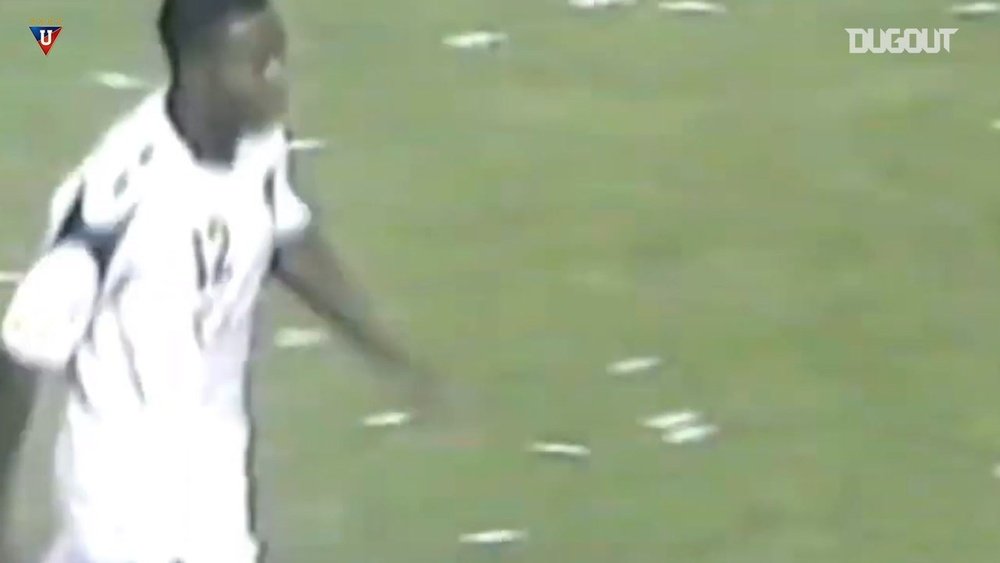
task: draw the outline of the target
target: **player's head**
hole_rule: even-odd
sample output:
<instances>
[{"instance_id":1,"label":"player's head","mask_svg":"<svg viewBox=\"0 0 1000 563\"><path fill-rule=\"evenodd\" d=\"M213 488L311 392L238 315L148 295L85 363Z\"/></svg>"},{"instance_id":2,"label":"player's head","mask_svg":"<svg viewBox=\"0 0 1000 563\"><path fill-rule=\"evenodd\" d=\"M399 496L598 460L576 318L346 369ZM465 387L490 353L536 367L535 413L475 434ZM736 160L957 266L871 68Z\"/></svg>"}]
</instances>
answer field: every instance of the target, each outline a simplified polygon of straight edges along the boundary
<instances>
[{"instance_id":1,"label":"player's head","mask_svg":"<svg viewBox=\"0 0 1000 563\"><path fill-rule=\"evenodd\" d=\"M203 94L208 100L249 126L258 127L270 124L283 116L287 105L287 87L284 74L286 39L281 21L267 0L164 0L158 24L161 40L165 49L171 73L172 88L186 88Z\"/></svg>"}]
</instances>

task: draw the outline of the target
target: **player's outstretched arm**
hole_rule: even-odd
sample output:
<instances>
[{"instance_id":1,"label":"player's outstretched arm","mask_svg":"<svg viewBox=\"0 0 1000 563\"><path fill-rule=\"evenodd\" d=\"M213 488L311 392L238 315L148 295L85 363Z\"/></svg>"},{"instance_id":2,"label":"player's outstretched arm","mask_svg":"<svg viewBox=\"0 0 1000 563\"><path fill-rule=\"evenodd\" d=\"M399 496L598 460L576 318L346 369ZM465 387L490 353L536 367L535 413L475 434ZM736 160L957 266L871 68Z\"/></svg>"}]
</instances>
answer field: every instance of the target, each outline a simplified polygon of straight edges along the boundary
<instances>
[{"instance_id":1,"label":"player's outstretched arm","mask_svg":"<svg viewBox=\"0 0 1000 563\"><path fill-rule=\"evenodd\" d=\"M333 329L340 331L366 352L369 357L380 362L392 374L409 380L400 382L414 386L413 391L421 395L430 393L434 384L429 372L417 367L412 358L396 345L379 329L369 313L364 294L350 281L336 253L317 228L311 226L301 240L281 250L276 266L275 275L278 280L316 314L327 321ZM429 397L413 397L416 401L425 402Z\"/></svg>"},{"instance_id":2,"label":"player's outstretched arm","mask_svg":"<svg viewBox=\"0 0 1000 563\"><path fill-rule=\"evenodd\" d=\"M369 315L365 297L348 278L340 260L332 247L315 228L310 228L301 240L281 250L277 260L275 277L311 310L330 324L331 328L341 331L371 357L392 366L404 367L409 363L406 356L387 339L375 326Z\"/></svg>"}]
</instances>

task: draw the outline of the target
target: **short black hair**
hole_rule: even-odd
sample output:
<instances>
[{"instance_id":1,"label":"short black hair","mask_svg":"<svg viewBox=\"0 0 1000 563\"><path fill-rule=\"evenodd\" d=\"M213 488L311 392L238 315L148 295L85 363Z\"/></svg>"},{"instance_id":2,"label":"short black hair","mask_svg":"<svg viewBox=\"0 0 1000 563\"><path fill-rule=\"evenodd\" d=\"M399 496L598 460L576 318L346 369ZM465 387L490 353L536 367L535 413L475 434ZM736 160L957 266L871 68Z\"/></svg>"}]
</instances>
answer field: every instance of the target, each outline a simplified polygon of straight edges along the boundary
<instances>
[{"instance_id":1,"label":"short black hair","mask_svg":"<svg viewBox=\"0 0 1000 563\"><path fill-rule=\"evenodd\" d=\"M164 0L158 20L158 27L160 38L166 53L171 72L175 77L181 60L185 54L202 49L212 44L217 26L235 14L259 11L268 8L269 0Z\"/></svg>"}]
</instances>

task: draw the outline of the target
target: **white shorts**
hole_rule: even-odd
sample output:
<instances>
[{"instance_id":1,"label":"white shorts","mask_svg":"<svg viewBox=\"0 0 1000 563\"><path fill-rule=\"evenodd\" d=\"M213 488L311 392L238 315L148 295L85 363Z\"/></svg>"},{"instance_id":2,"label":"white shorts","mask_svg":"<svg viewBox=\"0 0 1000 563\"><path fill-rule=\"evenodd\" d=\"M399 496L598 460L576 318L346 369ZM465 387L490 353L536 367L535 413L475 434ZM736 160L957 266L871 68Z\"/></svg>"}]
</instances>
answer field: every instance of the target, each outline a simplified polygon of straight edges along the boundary
<instances>
[{"instance_id":1,"label":"white shorts","mask_svg":"<svg viewBox=\"0 0 1000 563\"><path fill-rule=\"evenodd\" d=\"M248 469L250 430L246 419L192 414L186 418L168 417L146 412L137 413L131 420L123 420L123 413L115 413L110 421L87 410L86 404L72 398L57 447L56 468L62 530L47 563L254 563L259 551L252 530L251 484Z\"/></svg>"}]
</instances>

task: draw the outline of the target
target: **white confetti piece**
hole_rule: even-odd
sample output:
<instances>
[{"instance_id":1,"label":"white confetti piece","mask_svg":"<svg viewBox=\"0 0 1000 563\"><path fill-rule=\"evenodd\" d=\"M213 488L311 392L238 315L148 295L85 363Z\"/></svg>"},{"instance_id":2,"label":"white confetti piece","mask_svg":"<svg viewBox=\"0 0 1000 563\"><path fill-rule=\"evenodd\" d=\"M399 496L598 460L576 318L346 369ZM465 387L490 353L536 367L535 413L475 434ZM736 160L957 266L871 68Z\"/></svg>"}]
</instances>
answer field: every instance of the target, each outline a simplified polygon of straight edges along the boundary
<instances>
[{"instance_id":1,"label":"white confetti piece","mask_svg":"<svg viewBox=\"0 0 1000 563\"><path fill-rule=\"evenodd\" d=\"M595 291L605 292L609 293L613 292L617 293L631 291L632 286L623 278L607 272L595 270L571 275L566 279L570 284L582 286Z\"/></svg>"},{"instance_id":2,"label":"white confetti piece","mask_svg":"<svg viewBox=\"0 0 1000 563\"><path fill-rule=\"evenodd\" d=\"M491 545L506 544L524 541L528 538L527 532L522 530L501 529L462 534L459 539L460 543L466 544Z\"/></svg>"},{"instance_id":3,"label":"white confetti piece","mask_svg":"<svg viewBox=\"0 0 1000 563\"><path fill-rule=\"evenodd\" d=\"M322 139L308 139L295 139L290 142L289 146L292 151L308 152L317 151L327 148L327 142Z\"/></svg>"},{"instance_id":4,"label":"white confetti piece","mask_svg":"<svg viewBox=\"0 0 1000 563\"><path fill-rule=\"evenodd\" d=\"M1000 14L1000 4L993 2L975 2L973 3L953 5L950 10L951 14L960 17L979 17Z\"/></svg>"},{"instance_id":5,"label":"white confetti piece","mask_svg":"<svg viewBox=\"0 0 1000 563\"><path fill-rule=\"evenodd\" d=\"M387 411L387 412L372 414L362 419L362 426L373 428L396 427L405 425L412 421L412 414L401 411Z\"/></svg>"},{"instance_id":6,"label":"white confetti piece","mask_svg":"<svg viewBox=\"0 0 1000 563\"><path fill-rule=\"evenodd\" d=\"M662 364L662 358L651 356L649 357L639 357L624 359L610 364L607 369L611 373L617 375L626 375L650 370Z\"/></svg>"},{"instance_id":7,"label":"white confetti piece","mask_svg":"<svg viewBox=\"0 0 1000 563\"><path fill-rule=\"evenodd\" d=\"M713 425L695 425L691 426L686 426L667 431L662 436L663 441L672 445L680 445L692 443L702 442L718 433L718 428Z\"/></svg>"},{"instance_id":8,"label":"white confetti piece","mask_svg":"<svg viewBox=\"0 0 1000 563\"><path fill-rule=\"evenodd\" d=\"M995 119L997 120L992 121L990 125L992 129L996 130L1000 130L1000 119Z\"/></svg>"},{"instance_id":9,"label":"white confetti piece","mask_svg":"<svg viewBox=\"0 0 1000 563\"><path fill-rule=\"evenodd\" d=\"M285 328L278 331L275 338L275 345L280 348L302 348L314 346L321 344L325 340L326 336L324 331L316 329L290 328Z\"/></svg>"},{"instance_id":10,"label":"white confetti piece","mask_svg":"<svg viewBox=\"0 0 1000 563\"><path fill-rule=\"evenodd\" d=\"M474 31L448 36L443 39L443 44L448 47L462 49L488 49L498 47L508 41L508 36L504 33L485 31Z\"/></svg>"},{"instance_id":11,"label":"white confetti piece","mask_svg":"<svg viewBox=\"0 0 1000 563\"><path fill-rule=\"evenodd\" d=\"M579 9L591 10L634 6L637 2L637 0L569 0L569 6Z\"/></svg>"},{"instance_id":12,"label":"white confetti piece","mask_svg":"<svg viewBox=\"0 0 1000 563\"><path fill-rule=\"evenodd\" d=\"M23 278L23 273L17 272L8 271L0 272L0 284L15 284L19 283Z\"/></svg>"},{"instance_id":13,"label":"white confetti piece","mask_svg":"<svg viewBox=\"0 0 1000 563\"><path fill-rule=\"evenodd\" d=\"M150 88L150 84L142 79L118 72L97 72L92 75L93 80L102 85L115 90L144 90Z\"/></svg>"},{"instance_id":14,"label":"white confetti piece","mask_svg":"<svg viewBox=\"0 0 1000 563\"><path fill-rule=\"evenodd\" d=\"M701 414L697 412L688 410L683 411L669 412L653 416L640 421L641 425L647 428L660 431L666 431L692 425L698 422L701 418Z\"/></svg>"},{"instance_id":15,"label":"white confetti piece","mask_svg":"<svg viewBox=\"0 0 1000 563\"><path fill-rule=\"evenodd\" d=\"M999 463L994 466L993 471L993 476L998 479L1000 479L1000 463Z\"/></svg>"},{"instance_id":16,"label":"white confetti piece","mask_svg":"<svg viewBox=\"0 0 1000 563\"><path fill-rule=\"evenodd\" d=\"M720 4L709 2L689 0L685 1L666 1L658 3L658 7L662 10L680 14L701 14L712 15L710 14L721 15L727 13L727 8Z\"/></svg>"},{"instance_id":17,"label":"white confetti piece","mask_svg":"<svg viewBox=\"0 0 1000 563\"><path fill-rule=\"evenodd\" d=\"M573 458L586 458L591 455L591 451L588 447L578 444L555 442L534 442L527 447L529 452L541 455L557 456Z\"/></svg>"}]
</instances>

